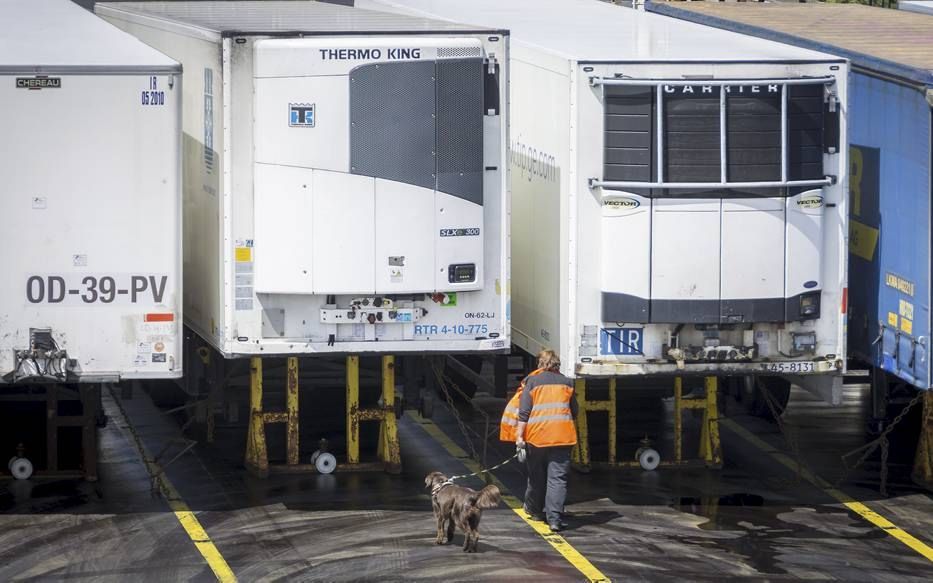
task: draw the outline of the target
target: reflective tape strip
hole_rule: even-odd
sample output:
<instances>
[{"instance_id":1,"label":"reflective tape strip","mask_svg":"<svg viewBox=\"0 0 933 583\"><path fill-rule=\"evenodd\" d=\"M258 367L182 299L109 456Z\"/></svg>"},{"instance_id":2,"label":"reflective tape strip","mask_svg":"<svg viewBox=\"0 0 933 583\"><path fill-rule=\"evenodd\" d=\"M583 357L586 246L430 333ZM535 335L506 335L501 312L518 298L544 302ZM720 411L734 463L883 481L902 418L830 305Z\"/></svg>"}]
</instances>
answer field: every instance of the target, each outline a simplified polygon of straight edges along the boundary
<instances>
[{"instance_id":1,"label":"reflective tape strip","mask_svg":"<svg viewBox=\"0 0 933 583\"><path fill-rule=\"evenodd\" d=\"M506 412L504 413L509 413L518 414L520 410L516 407L511 406L507 406L504 411Z\"/></svg>"},{"instance_id":2,"label":"reflective tape strip","mask_svg":"<svg viewBox=\"0 0 933 583\"><path fill-rule=\"evenodd\" d=\"M564 414L546 415L529 418L528 425L531 425L547 421L559 420L562 421L572 421L572 416L568 413L569 414Z\"/></svg>"},{"instance_id":3,"label":"reflective tape strip","mask_svg":"<svg viewBox=\"0 0 933 583\"><path fill-rule=\"evenodd\" d=\"M520 422L516 419L507 418L503 417L502 421L501 419L501 424L515 426Z\"/></svg>"},{"instance_id":4,"label":"reflective tape strip","mask_svg":"<svg viewBox=\"0 0 933 583\"><path fill-rule=\"evenodd\" d=\"M534 411L544 409L570 409L569 403L565 401L561 401L559 402L540 403L533 405L531 410Z\"/></svg>"}]
</instances>

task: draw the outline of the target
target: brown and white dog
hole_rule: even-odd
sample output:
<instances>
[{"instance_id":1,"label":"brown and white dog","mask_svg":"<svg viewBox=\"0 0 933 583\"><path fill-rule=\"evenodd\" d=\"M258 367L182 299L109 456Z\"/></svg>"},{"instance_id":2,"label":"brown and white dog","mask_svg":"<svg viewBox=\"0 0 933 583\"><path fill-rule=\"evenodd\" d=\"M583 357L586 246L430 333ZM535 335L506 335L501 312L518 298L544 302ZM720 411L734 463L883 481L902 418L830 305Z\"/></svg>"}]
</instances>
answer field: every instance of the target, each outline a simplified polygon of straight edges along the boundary
<instances>
[{"instance_id":1,"label":"brown and white dog","mask_svg":"<svg viewBox=\"0 0 933 583\"><path fill-rule=\"evenodd\" d=\"M466 534L463 548L464 552L476 552L479 535L478 529L483 509L495 508L501 500L499 489L494 485L489 485L478 491L448 482L448 477L439 472L432 472L426 476L425 482L426 488L431 491L434 516L437 522L437 533L435 544L440 545L445 543L445 522L446 524L446 542L451 543L456 525Z\"/></svg>"}]
</instances>

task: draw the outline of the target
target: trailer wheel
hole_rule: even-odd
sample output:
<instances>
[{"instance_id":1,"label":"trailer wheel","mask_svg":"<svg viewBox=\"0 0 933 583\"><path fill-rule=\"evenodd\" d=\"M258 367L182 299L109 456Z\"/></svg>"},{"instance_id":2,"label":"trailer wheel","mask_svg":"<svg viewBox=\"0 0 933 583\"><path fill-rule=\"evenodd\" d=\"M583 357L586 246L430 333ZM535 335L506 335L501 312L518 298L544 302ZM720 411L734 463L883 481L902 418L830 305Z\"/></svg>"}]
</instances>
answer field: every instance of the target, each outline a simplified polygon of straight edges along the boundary
<instances>
[{"instance_id":1,"label":"trailer wheel","mask_svg":"<svg viewBox=\"0 0 933 583\"><path fill-rule=\"evenodd\" d=\"M335 456L333 454L326 452L322 452L317 458L314 464L317 471L321 474L329 474L333 473L337 465Z\"/></svg>"},{"instance_id":2,"label":"trailer wheel","mask_svg":"<svg viewBox=\"0 0 933 583\"><path fill-rule=\"evenodd\" d=\"M22 457L18 457L10 461L10 471L14 478L18 480L27 480L32 476L34 469L32 463L26 458Z\"/></svg>"},{"instance_id":3,"label":"trailer wheel","mask_svg":"<svg viewBox=\"0 0 933 583\"><path fill-rule=\"evenodd\" d=\"M640 448L636 453L637 461L644 471L653 471L660 465L660 455L654 448Z\"/></svg>"}]
</instances>

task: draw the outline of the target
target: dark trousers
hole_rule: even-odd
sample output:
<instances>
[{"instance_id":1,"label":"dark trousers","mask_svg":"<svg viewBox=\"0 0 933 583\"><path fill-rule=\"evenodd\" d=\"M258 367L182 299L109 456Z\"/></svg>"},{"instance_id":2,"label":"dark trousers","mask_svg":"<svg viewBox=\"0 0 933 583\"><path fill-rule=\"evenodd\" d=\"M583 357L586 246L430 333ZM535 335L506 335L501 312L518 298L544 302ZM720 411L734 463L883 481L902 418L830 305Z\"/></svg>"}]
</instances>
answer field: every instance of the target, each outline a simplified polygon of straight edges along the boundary
<instances>
[{"instance_id":1,"label":"dark trousers","mask_svg":"<svg viewBox=\"0 0 933 583\"><path fill-rule=\"evenodd\" d=\"M526 510L534 514L544 512L548 523L558 522L564 510L567 488L567 482L570 466L571 446L538 447L527 444L526 466L528 473L528 481L524 503Z\"/></svg>"}]
</instances>

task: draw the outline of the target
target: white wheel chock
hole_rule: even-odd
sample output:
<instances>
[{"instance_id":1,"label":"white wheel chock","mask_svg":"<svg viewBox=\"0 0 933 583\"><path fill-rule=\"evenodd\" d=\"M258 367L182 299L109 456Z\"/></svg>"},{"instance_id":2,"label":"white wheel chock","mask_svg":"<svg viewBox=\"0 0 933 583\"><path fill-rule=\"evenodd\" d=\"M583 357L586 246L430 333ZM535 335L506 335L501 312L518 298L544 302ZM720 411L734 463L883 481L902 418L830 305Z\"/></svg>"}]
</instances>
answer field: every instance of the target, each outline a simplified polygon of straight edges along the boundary
<instances>
[{"instance_id":1,"label":"white wheel chock","mask_svg":"<svg viewBox=\"0 0 933 583\"><path fill-rule=\"evenodd\" d=\"M637 451L636 456L639 464L645 471L652 471L658 468L661 460L658 452L652 448L641 448Z\"/></svg>"},{"instance_id":2,"label":"white wheel chock","mask_svg":"<svg viewBox=\"0 0 933 583\"><path fill-rule=\"evenodd\" d=\"M15 456L11 457L8 463L8 470L12 470L13 463L18 459L18 456Z\"/></svg>"},{"instance_id":3,"label":"white wheel chock","mask_svg":"<svg viewBox=\"0 0 933 583\"><path fill-rule=\"evenodd\" d=\"M318 459L322 452L320 450L316 450L311 456L310 461L311 464L316 464L317 459Z\"/></svg>"},{"instance_id":4,"label":"white wheel chock","mask_svg":"<svg viewBox=\"0 0 933 583\"><path fill-rule=\"evenodd\" d=\"M335 456L327 452L323 452L318 455L314 463L316 470L321 474L332 474L336 468L337 464Z\"/></svg>"},{"instance_id":5,"label":"white wheel chock","mask_svg":"<svg viewBox=\"0 0 933 583\"><path fill-rule=\"evenodd\" d=\"M21 457L17 457L10 461L9 468L14 478L18 480L27 480L32 476L34 469L32 463L27 458Z\"/></svg>"}]
</instances>

